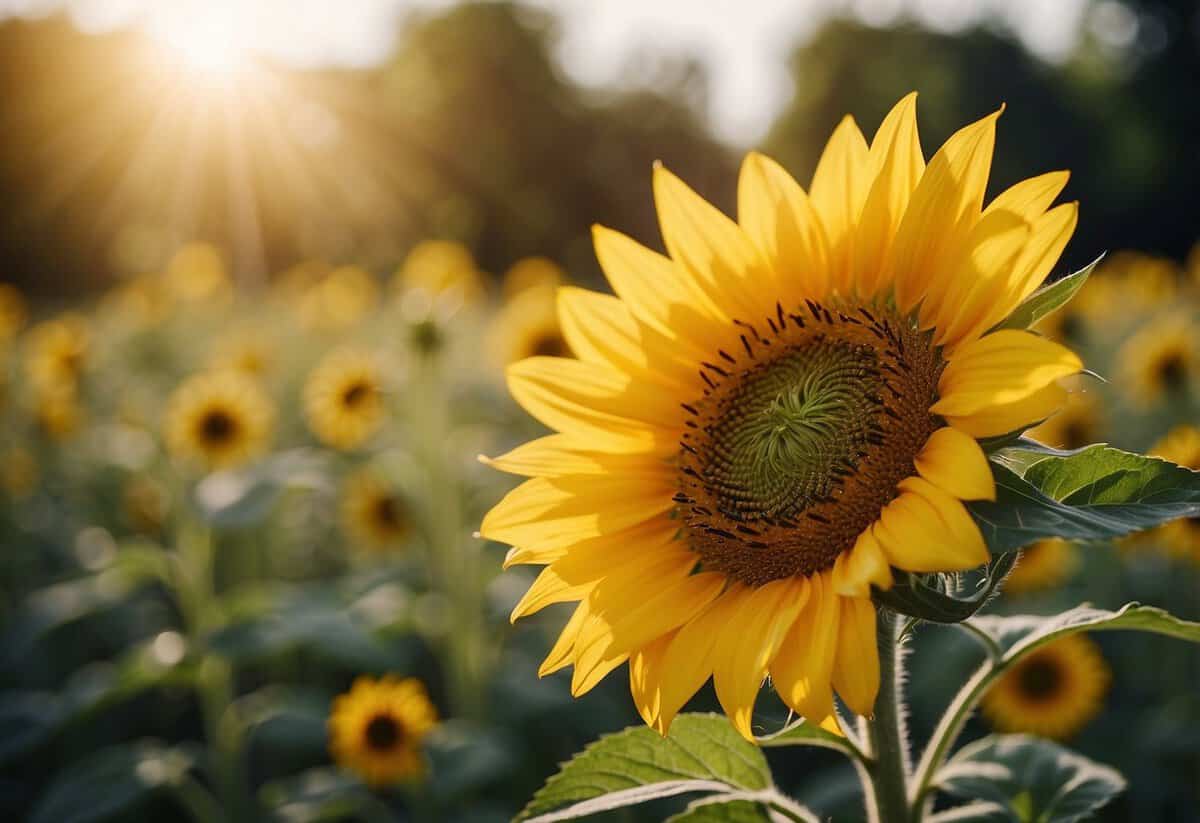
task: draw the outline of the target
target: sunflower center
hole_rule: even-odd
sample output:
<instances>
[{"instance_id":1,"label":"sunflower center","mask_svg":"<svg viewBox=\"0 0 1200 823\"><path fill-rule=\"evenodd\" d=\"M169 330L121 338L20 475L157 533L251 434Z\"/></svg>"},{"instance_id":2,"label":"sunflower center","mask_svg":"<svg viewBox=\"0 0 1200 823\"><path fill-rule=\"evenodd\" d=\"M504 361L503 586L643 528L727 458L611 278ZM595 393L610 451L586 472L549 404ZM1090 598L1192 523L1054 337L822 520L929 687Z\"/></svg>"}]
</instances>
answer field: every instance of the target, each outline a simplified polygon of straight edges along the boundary
<instances>
[{"instance_id":1,"label":"sunflower center","mask_svg":"<svg viewBox=\"0 0 1200 823\"><path fill-rule=\"evenodd\" d=\"M558 357L569 356L570 352L560 334L549 332L540 334L529 343L529 356L541 356Z\"/></svg>"},{"instance_id":2,"label":"sunflower center","mask_svg":"<svg viewBox=\"0 0 1200 823\"><path fill-rule=\"evenodd\" d=\"M1175 352L1164 358L1159 365L1159 374L1162 384L1169 389L1178 389L1185 385L1187 376L1187 366L1181 353Z\"/></svg>"},{"instance_id":3,"label":"sunflower center","mask_svg":"<svg viewBox=\"0 0 1200 823\"><path fill-rule=\"evenodd\" d=\"M1021 668L1019 676L1019 682L1022 693L1028 698L1036 701L1045 700L1053 697L1058 691L1062 682L1062 673L1056 664L1048 660L1034 658Z\"/></svg>"},{"instance_id":4,"label":"sunflower center","mask_svg":"<svg viewBox=\"0 0 1200 823\"><path fill-rule=\"evenodd\" d=\"M233 416L223 409L215 409L208 411L200 420L200 434L204 441L211 444L224 444L232 439L237 429L237 421Z\"/></svg>"},{"instance_id":5,"label":"sunflower center","mask_svg":"<svg viewBox=\"0 0 1200 823\"><path fill-rule=\"evenodd\" d=\"M365 729L365 737L368 747L377 751L386 751L395 747L402 737L402 730L396 719L389 715L379 714L371 718Z\"/></svg>"},{"instance_id":6,"label":"sunflower center","mask_svg":"<svg viewBox=\"0 0 1200 823\"><path fill-rule=\"evenodd\" d=\"M343 404L348 408L354 408L367 399L373 392L372 386L364 381L356 381L347 386L343 391L342 396Z\"/></svg>"},{"instance_id":7,"label":"sunflower center","mask_svg":"<svg viewBox=\"0 0 1200 823\"><path fill-rule=\"evenodd\" d=\"M390 496L384 496L377 499L374 509L376 521L379 525L387 529L397 529L401 527L402 523L401 509L397 500Z\"/></svg>"},{"instance_id":8,"label":"sunflower center","mask_svg":"<svg viewBox=\"0 0 1200 823\"><path fill-rule=\"evenodd\" d=\"M684 406L689 416L680 446L680 489L675 498L691 544L705 566L752 585L830 568L839 554L848 549L895 495L897 482L914 473L913 458L939 424L930 411L943 361L924 335L886 312L843 306L838 310L811 303L797 313L778 312L758 327L742 322L738 357L722 349L700 372L709 388L698 401Z\"/></svg>"}]
</instances>

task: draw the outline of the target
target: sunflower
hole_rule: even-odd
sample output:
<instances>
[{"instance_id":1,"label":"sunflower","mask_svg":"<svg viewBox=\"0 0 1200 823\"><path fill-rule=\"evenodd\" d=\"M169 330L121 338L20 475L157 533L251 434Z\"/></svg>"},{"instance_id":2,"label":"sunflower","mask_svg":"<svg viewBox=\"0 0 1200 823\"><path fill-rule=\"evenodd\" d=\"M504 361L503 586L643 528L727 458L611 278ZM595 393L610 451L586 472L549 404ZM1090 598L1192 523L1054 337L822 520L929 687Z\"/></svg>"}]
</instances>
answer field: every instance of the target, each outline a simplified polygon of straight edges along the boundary
<instances>
[{"instance_id":1,"label":"sunflower","mask_svg":"<svg viewBox=\"0 0 1200 823\"><path fill-rule=\"evenodd\" d=\"M346 479L342 493L341 516L346 532L360 544L373 549L384 549L402 544L412 533L412 520L406 500L395 488L372 471L363 470Z\"/></svg>"},{"instance_id":2,"label":"sunflower","mask_svg":"<svg viewBox=\"0 0 1200 823\"><path fill-rule=\"evenodd\" d=\"M490 341L489 350L501 367L529 357L540 356L563 357L571 355L559 322L555 291L545 287L534 287L519 293L507 301L494 317L489 332Z\"/></svg>"},{"instance_id":3,"label":"sunflower","mask_svg":"<svg viewBox=\"0 0 1200 823\"><path fill-rule=\"evenodd\" d=\"M328 722L331 754L340 765L355 772L371 785L380 786L420 777L425 770L421 749L424 738L437 723L437 713L421 683L417 679L386 676L380 679L360 677L355 680L350 691L335 698Z\"/></svg>"},{"instance_id":4,"label":"sunflower","mask_svg":"<svg viewBox=\"0 0 1200 823\"><path fill-rule=\"evenodd\" d=\"M990 688L982 700L982 710L996 727L1006 732L1029 733L1052 738L1065 739L1077 732L1098 713L1112 676L1096 643L1080 635L1068 635L1044 645L1021 659L1004 673Z\"/></svg>"},{"instance_id":5,"label":"sunflower","mask_svg":"<svg viewBox=\"0 0 1200 823\"><path fill-rule=\"evenodd\" d=\"M27 449L21 446L12 446L0 454L0 486L9 497L15 500L28 498L36 488L40 478L40 467L34 455Z\"/></svg>"},{"instance_id":6,"label":"sunflower","mask_svg":"<svg viewBox=\"0 0 1200 823\"><path fill-rule=\"evenodd\" d=\"M1190 425L1181 425L1173 429L1150 449L1149 454L1163 458L1190 469L1200 471L1200 428ZM1158 539L1173 555L1189 557L1200 563L1200 516L1175 520L1145 534L1146 539Z\"/></svg>"},{"instance_id":7,"label":"sunflower","mask_svg":"<svg viewBox=\"0 0 1200 823\"><path fill-rule=\"evenodd\" d=\"M210 367L217 370L227 369L243 373L253 377L262 377L267 371L273 360L273 348L264 336L249 330L244 330L227 337L218 342L210 362Z\"/></svg>"},{"instance_id":8,"label":"sunflower","mask_svg":"<svg viewBox=\"0 0 1200 823\"><path fill-rule=\"evenodd\" d=\"M872 712L879 676L872 588L891 586L890 566L922 573L974 569L990 555L962 501L994 498L994 481L978 439L1018 431L1056 412L1067 394L1057 381L1082 369L1079 358L1058 344L1023 330L989 331L1042 282L1074 230L1077 205L1049 208L1068 178L1058 171L1019 183L982 208L999 111L955 133L926 166L920 149L912 94L892 109L869 146L850 117L837 127L819 162L809 195L774 161L750 153L742 167L735 224L661 166L654 169L653 187L668 258L604 227L593 232L598 257L617 297L564 287L558 301L564 336L579 359L534 357L507 368L509 390L524 408L556 432L490 461L501 470L529 477L484 517L481 536L513 545L506 563L548 564L513 611L514 619L559 601L580 601L540 671L543 675L573 664L572 692L580 696L627 660L635 703L647 723L662 731L711 674L719 700L741 734L750 738L753 706L766 675L791 709L816 722L832 718L834 689L860 715Z\"/></svg>"},{"instance_id":9,"label":"sunflower","mask_svg":"<svg viewBox=\"0 0 1200 823\"><path fill-rule=\"evenodd\" d=\"M1064 540L1054 538L1038 541L1023 549L1016 565L1005 581L1004 590L1009 593L1016 594L1053 588L1063 583L1071 574L1077 566L1077 557L1071 544Z\"/></svg>"},{"instance_id":10,"label":"sunflower","mask_svg":"<svg viewBox=\"0 0 1200 823\"><path fill-rule=\"evenodd\" d=\"M1121 377L1135 405L1152 406L1164 397L1184 397L1200 376L1200 331L1194 319L1182 313L1162 318L1157 318L1129 339L1118 353Z\"/></svg>"},{"instance_id":11,"label":"sunflower","mask_svg":"<svg viewBox=\"0 0 1200 823\"><path fill-rule=\"evenodd\" d=\"M88 324L82 315L67 313L53 320L43 322L29 330L26 342L25 367L31 383L39 390L56 390L66 386L75 387L82 374L88 347Z\"/></svg>"},{"instance_id":12,"label":"sunflower","mask_svg":"<svg viewBox=\"0 0 1200 823\"><path fill-rule=\"evenodd\" d=\"M484 280L470 251L462 243L440 240L428 240L415 245L396 272L393 281L394 288L403 291L418 289L432 295L454 295L467 305L480 303L487 294Z\"/></svg>"},{"instance_id":13,"label":"sunflower","mask_svg":"<svg viewBox=\"0 0 1200 823\"><path fill-rule=\"evenodd\" d=\"M189 243L180 248L169 261L164 272L164 281L169 292L184 303L231 297L231 287L222 255L216 247L206 243Z\"/></svg>"},{"instance_id":14,"label":"sunflower","mask_svg":"<svg viewBox=\"0 0 1200 823\"><path fill-rule=\"evenodd\" d=\"M35 390L33 402L34 419L40 431L51 439L60 440L65 439L79 431L83 424L85 415L84 410L79 401L78 392L73 383L62 383Z\"/></svg>"},{"instance_id":15,"label":"sunflower","mask_svg":"<svg viewBox=\"0 0 1200 823\"><path fill-rule=\"evenodd\" d=\"M502 293L505 300L510 300L528 289L552 289L565 284L565 275L561 267L548 258L535 256L521 259L511 266L504 274L502 280Z\"/></svg>"},{"instance_id":16,"label":"sunflower","mask_svg":"<svg viewBox=\"0 0 1200 823\"><path fill-rule=\"evenodd\" d=\"M319 363L306 381L304 392L305 410L310 429L324 443L333 447L346 450L355 448L363 443L378 430L383 421L385 410L383 402L381 377L376 359L368 353L352 349L343 349L328 355Z\"/></svg>"},{"instance_id":17,"label":"sunflower","mask_svg":"<svg viewBox=\"0 0 1200 823\"><path fill-rule=\"evenodd\" d=\"M168 447L177 457L198 459L211 468L228 468L242 463L261 452L267 443L274 420L274 406L255 380L231 370L199 374L190 378L177 388L169 400L164 419L164 431Z\"/></svg>"},{"instance_id":18,"label":"sunflower","mask_svg":"<svg viewBox=\"0 0 1200 823\"><path fill-rule=\"evenodd\" d=\"M25 323L27 316L27 308L21 292L15 287L6 283L0 283L0 343L14 338Z\"/></svg>"},{"instance_id":19,"label":"sunflower","mask_svg":"<svg viewBox=\"0 0 1200 823\"><path fill-rule=\"evenodd\" d=\"M1077 449L1097 441L1103 429L1100 410L1095 393L1073 390L1069 394L1065 406L1058 412L1039 425L1029 430L1028 436L1048 446L1064 449Z\"/></svg>"},{"instance_id":20,"label":"sunflower","mask_svg":"<svg viewBox=\"0 0 1200 823\"><path fill-rule=\"evenodd\" d=\"M307 328L325 331L340 331L353 326L377 306L379 301L379 289L375 278L363 268L348 265L334 269L304 292L300 299L297 309L301 321Z\"/></svg>"}]
</instances>

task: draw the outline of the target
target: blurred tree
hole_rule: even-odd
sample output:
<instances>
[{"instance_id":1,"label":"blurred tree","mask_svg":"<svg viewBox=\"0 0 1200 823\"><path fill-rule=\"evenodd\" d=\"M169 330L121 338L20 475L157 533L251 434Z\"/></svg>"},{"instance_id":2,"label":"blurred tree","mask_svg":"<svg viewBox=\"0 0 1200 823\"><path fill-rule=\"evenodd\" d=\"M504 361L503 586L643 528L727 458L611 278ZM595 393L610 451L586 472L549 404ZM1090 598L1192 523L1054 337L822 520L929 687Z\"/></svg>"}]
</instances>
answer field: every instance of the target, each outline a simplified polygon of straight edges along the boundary
<instances>
[{"instance_id":1,"label":"blurred tree","mask_svg":"<svg viewBox=\"0 0 1200 823\"><path fill-rule=\"evenodd\" d=\"M1034 173L1065 167L1073 173L1064 197L1081 201L1081 222L1064 264L1077 268L1105 249L1131 247L1182 257L1200 233L1194 217L1194 193L1200 186L1200 154L1195 149L1200 126L1200 101L1193 86L1200 73L1200 4L1195 1L1124 3L1108 0L1091 7L1079 50L1061 66L1047 64L1027 53L1014 39L992 27L981 26L959 35L936 34L910 24L891 29L877 29L846 21L833 21L793 54L791 65L795 94L765 140L765 148L807 183L825 140L844 112L851 112L869 137L894 101L914 88L922 94L917 105L926 156L957 128L1007 102L1008 108L1000 122L991 193Z\"/></svg>"}]
</instances>

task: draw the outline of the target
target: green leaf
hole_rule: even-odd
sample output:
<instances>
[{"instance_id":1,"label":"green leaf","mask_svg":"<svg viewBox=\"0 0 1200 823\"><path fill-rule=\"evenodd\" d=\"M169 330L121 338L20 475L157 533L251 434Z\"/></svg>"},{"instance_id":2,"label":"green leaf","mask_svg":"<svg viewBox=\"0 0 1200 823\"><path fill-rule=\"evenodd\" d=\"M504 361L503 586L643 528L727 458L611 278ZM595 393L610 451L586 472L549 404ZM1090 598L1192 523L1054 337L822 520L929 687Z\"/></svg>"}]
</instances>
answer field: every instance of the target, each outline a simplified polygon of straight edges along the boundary
<instances>
[{"instance_id":1,"label":"green leaf","mask_svg":"<svg viewBox=\"0 0 1200 823\"><path fill-rule=\"evenodd\" d=\"M145 742L114 746L100 751L67 767L53 781L35 807L29 819L30 823L87 823L104 820L135 809L153 793L162 789L178 785L184 780L191 765L191 757L178 749L171 749L157 743Z\"/></svg>"},{"instance_id":2,"label":"green leaf","mask_svg":"<svg viewBox=\"0 0 1200 823\"><path fill-rule=\"evenodd\" d=\"M761 804L753 801L743 800L724 801L723 798L717 797L711 800L707 798L689 804L687 809L666 819L665 823L771 823L771 818Z\"/></svg>"},{"instance_id":3,"label":"green leaf","mask_svg":"<svg viewBox=\"0 0 1200 823\"><path fill-rule=\"evenodd\" d=\"M959 623L977 613L987 602L995 588L1010 572L1017 558L1017 552L1006 552L993 558L986 567L985 576L976 592L966 597L958 597L946 590L952 578L942 575L921 575L901 572L897 574L892 588L886 591L873 589L872 598L875 602L901 614L932 622L947 624Z\"/></svg>"},{"instance_id":4,"label":"green leaf","mask_svg":"<svg viewBox=\"0 0 1200 823\"><path fill-rule=\"evenodd\" d=\"M321 489L328 485L325 461L319 454L305 449L294 449L278 453L248 468L215 472L204 478L196 487L195 498L200 513L213 526L219 528L240 528L260 522L268 516L283 493L291 488Z\"/></svg>"},{"instance_id":5,"label":"green leaf","mask_svg":"<svg viewBox=\"0 0 1200 823\"><path fill-rule=\"evenodd\" d=\"M1108 630L1130 630L1143 631L1170 636L1200 644L1200 623L1180 619L1158 608L1131 603L1116 611L1103 610L1084 605L1050 617L1026 616L984 616L975 618L972 623L995 639L1004 653L1003 663L1010 663L1039 647L1061 636L1085 631Z\"/></svg>"},{"instance_id":6,"label":"green leaf","mask_svg":"<svg viewBox=\"0 0 1200 823\"><path fill-rule=\"evenodd\" d=\"M1010 551L1044 538L1055 537L1082 541L1111 539L1180 518L1200 515L1200 474L1160 459L1129 453L1100 444L1075 451L1058 453L1019 448L1004 449L992 456L992 467L997 486L997 500L970 503L969 507L993 552Z\"/></svg>"},{"instance_id":7,"label":"green leaf","mask_svg":"<svg viewBox=\"0 0 1200 823\"><path fill-rule=\"evenodd\" d=\"M741 737L722 714L683 714L676 718L666 739L644 725L600 738L571 760L538 791L516 820L537 820L546 823L573 818L660 798L693 792L762 791L771 786L771 775L762 751Z\"/></svg>"},{"instance_id":8,"label":"green leaf","mask_svg":"<svg viewBox=\"0 0 1200 823\"><path fill-rule=\"evenodd\" d=\"M1084 268L1041 288L1024 301L1003 321L995 326L992 330L1007 329L1026 329L1068 303L1082 287L1094 269L1104 257L1103 253L1100 257Z\"/></svg>"},{"instance_id":9,"label":"green leaf","mask_svg":"<svg viewBox=\"0 0 1200 823\"><path fill-rule=\"evenodd\" d=\"M973 800L995 803L1006 810L1007 817L991 816L970 819L1005 820L1021 823L1070 823L1084 819L1103 806L1125 788L1125 780L1113 769L1096 763L1055 743L1023 735L989 736L965 747L943 767L938 776L939 787L948 793Z\"/></svg>"},{"instance_id":10,"label":"green leaf","mask_svg":"<svg viewBox=\"0 0 1200 823\"><path fill-rule=\"evenodd\" d=\"M258 797L263 806L275 811L277 819L302 821L313 823L344 821L349 818L389 820L391 816L385 806L354 776L326 767L310 769L294 776L265 784L259 792Z\"/></svg>"},{"instance_id":11,"label":"green leaf","mask_svg":"<svg viewBox=\"0 0 1200 823\"><path fill-rule=\"evenodd\" d=\"M850 745L846 739L806 720L800 720L775 733L756 738L759 745L763 747L779 747L801 745L810 745L838 750L851 757L859 757L859 752Z\"/></svg>"}]
</instances>

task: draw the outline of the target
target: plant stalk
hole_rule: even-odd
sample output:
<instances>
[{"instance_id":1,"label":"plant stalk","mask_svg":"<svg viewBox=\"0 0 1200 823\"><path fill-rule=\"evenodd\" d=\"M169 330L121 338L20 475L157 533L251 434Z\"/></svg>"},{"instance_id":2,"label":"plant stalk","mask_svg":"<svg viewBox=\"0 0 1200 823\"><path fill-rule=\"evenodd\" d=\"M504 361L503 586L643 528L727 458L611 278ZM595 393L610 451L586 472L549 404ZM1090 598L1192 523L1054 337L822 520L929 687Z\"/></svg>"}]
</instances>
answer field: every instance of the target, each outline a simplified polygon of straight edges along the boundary
<instances>
[{"instance_id":1,"label":"plant stalk","mask_svg":"<svg viewBox=\"0 0 1200 823\"><path fill-rule=\"evenodd\" d=\"M866 766L867 812L870 823L917 823L908 802L909 762L905 724L905 711L902 704L901 683L903 676L903 655L900 646L896 615L885 607L877 610L877 637L879 650L880 686L872 717L864 721L865 728L863 736L869 759Z\"/></svg>"}]
</instances>

